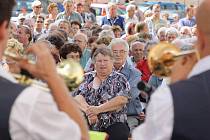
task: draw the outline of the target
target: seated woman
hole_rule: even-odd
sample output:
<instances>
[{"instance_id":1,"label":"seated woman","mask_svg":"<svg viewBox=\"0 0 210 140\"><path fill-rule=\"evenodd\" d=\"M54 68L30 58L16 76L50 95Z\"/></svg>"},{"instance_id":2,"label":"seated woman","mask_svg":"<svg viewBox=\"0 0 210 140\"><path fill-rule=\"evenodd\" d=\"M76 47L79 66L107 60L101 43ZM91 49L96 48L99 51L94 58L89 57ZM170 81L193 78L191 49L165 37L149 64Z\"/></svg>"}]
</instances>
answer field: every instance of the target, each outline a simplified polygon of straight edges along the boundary
<instances>
[{"instance_id":1,"label":"seated woman","mask_svg":"<svg viewBox=\"0 0 210 140\"><path fill-rule=\"evenodd\" d=\"M81 49L77 44L73 43L66 43L66 45L65 43L63 47L61 47L61 49L59 51L60 55L62 59L72 59L79 63L82 56L82 51Z\"/></svg>"},{"instance_id":2,"label":"seated woman","mask_svg":"<svg viewBox=\"0 0 210 140\"><path fill-rule=\"evenodd\" d=\"M112 53L110 49L106 47L102 47L97 49L93 55L92 61L94 62L95 71L90 72L85 75L85 80L80 86L73 94L80 107L85 113L89 121L90 127L91 129L108 133L109 136L109 140L127 140L129 135L129 129L127 125L127 118L126 111L127 113L126 102L127 104L130 97L129 92L130 88L129 84L126 79L122 74L113 71L113 57Z\"/></svg>"}]
</instances>

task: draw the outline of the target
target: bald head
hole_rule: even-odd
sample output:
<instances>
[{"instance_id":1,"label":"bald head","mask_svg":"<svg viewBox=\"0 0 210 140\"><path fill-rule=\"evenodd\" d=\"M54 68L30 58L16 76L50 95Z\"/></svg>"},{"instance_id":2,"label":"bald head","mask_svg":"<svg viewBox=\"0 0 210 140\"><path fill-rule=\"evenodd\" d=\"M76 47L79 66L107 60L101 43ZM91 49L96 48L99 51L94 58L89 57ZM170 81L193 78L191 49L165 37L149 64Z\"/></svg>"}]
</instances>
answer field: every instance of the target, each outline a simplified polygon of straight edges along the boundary
<instances>
[{"instance_id":1,"label":"bald head","mask_svg":"<svg viewBox=\"0 0 210 140\"><path fill-rule=\"evenodd\" d=\"M198 8L196 14L197 27L200 32L206 36L210 36L210 20L209 16L210 12L210 1L208 0L203 0L199 7Z\"/></svg>"},{"instance_id":2,"label":"bald head","mask_svg":"<svg viewBox=\"0 0 210 140\"><path fill-rule=\"evenodd\" d=\"M199 53L201 58L203 58L210 55L210 24L210 20L209 16L210 12L210 0L203 0L201 4L199 6L196 13L197 28L198 44L197 43L196 47Z\"/></svg>"}]
</instances>

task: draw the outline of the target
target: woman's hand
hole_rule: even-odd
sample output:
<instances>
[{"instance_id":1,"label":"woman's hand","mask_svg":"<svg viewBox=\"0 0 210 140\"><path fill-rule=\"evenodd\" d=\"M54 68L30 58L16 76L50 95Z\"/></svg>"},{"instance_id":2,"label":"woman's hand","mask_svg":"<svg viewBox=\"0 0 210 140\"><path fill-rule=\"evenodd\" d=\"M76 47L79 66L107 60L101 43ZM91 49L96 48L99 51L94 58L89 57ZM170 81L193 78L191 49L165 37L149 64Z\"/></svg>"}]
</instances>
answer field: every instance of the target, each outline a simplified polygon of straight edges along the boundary
<instances>
[{"instance_id":1,"label":"woman's hand","mask_svg":"<svg viewBox=\"0 0 210 140\"><path fill-rule=\"evenodd\" d=\"M88 116L88 120L90 125L97 123L98 119L99 118L95 115L93 116Z\"/></svg>"},{"instance_id":2,"label":"woman's hand","mask_svg":"<svg viewBox=\"0 0 210 140\"><path fill-rule=\"evenodd\" d=\"M87 116L89 117L96 116L100 113L101 113L100 107L98 106L89 106L86 111Z\"/></svg>"}]
</instances>

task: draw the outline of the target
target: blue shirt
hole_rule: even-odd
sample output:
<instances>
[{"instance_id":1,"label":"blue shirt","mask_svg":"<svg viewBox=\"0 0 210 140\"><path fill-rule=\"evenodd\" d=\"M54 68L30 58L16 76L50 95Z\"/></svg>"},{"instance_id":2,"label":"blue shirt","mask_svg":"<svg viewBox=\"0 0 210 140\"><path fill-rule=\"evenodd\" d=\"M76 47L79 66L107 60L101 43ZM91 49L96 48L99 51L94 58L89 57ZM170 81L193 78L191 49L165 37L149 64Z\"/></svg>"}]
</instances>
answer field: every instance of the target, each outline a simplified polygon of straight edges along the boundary
<instances>
[{"instance_id":1,"label":"blue shirt","mask_svg":"<svg viewBox=\"0 0 210 140\"><path fill-rule=\"evenodd\" d=\"M180 19L179 22L179 26L183 26L194 27L192 26L196 25L196 20L194 16L192 19L184 18Z\"/></svg>"},{"instance_id":2,"label":"blue shirt","mask_svg":"<svg viewBox=\"0 0 210 140\"><path fill-rule=\"evenodd\" d=\"M122 30L124 30L125 24L124 18L120 16L115 17L117 18L111 19L110 17L106 16L105 15L102 19L101 26L104 25L108 25L113 26L111 25L116 25L120 26Z\"/></svg>"},{"instance_id":3,"label":"blue shirt","mask_svg":"<svg viewBox=\"0 0 210 140\"><path fill-rule=\"evenodd\" d=\"M83 52L82 56L80 60L80 63L83 69L84 69L91 55L91 50L90 50L86 48L85 48Z\"/></svg>"}]
</instances>

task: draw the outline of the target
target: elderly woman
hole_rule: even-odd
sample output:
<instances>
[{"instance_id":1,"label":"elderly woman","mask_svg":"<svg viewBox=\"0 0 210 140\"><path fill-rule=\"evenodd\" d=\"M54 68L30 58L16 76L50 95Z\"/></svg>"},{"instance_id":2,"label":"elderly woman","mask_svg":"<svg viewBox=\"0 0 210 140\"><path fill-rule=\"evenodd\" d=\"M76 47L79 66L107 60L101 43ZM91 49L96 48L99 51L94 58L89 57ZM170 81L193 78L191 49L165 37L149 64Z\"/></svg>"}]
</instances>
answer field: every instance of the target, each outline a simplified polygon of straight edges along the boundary
<instances>
[{"instance_id":1,"label":"elderly woman","mask_svg":"<svg viewBox=\"0 0 210 140\"><path fill-rule=\"evenodd\" d=\"M158 40L161 42L166 41L166 32L168 28L166 27L162 27L158 30L157 34Z\"/></svg>"},{"instance_id":2,"label":"elderly woman","mask_svg":"<svg viewBox=\"0 0 210 140\"><path fill-rule=\"evenodd\" d=\"M179 37L179 33L177 29L173 27L171 27L167 29L166 32L166 40L169 44L170 43L175 40L175 39Z\"/></svg>"},{"instance_id":3,"label":"elderly woman","mask_svg":"<svg viewBox=\"0 0 210 140\"><path fill-rule=\"evenodd\" d=\"M138 19L135 14L136 6L131 4L127 6L126 9L127 14L126 15L125 19L125 23L131 22L134 23L138 23L139 22Z\"/></svg>"},{"instance_id":4,"label":"elderly woman","mask_svg":"<svg viewBox=\"0 0 210 140\"><path fill-rule=\"evenodd\" d=\"M109 134L109 140L127 140L129 133L129 129L127 125L127 118L126 111L127 113L126 102L127 104L130 97L129 92L130 88L129 84L126 79L122 74L113 71L113 56L111 50L106 47L102 47L97 49L93 55L93 59L95 67L95 71L86 74L84 82L80 86L73 94L77 96L74 96L80 107L85 113L88 118L90 125L92 129L100 131L104 131Z\"/></svg>"}]
</instances>

